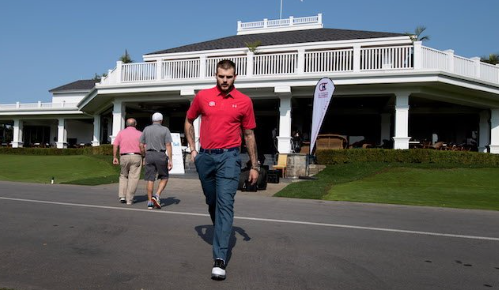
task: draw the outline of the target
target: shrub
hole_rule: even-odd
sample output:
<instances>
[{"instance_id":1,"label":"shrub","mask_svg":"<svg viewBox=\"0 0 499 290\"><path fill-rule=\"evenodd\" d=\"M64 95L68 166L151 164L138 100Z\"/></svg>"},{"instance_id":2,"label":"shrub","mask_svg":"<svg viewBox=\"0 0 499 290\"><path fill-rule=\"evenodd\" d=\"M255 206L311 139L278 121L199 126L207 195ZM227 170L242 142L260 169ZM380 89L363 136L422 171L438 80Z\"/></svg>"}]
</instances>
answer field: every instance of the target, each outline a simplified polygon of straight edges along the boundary
<instances>
[{"instance_id":1,"label":"shrub","mask_svg":"<svg viewBox=\"0 0 499 290\"><path fill-rule=\"evenodd\" d=\"M112 155L112 145L107 144L103 145L94 147L74 148L61 149L53 148L18 148L4 147L0 147L0 154L8 154L31 155Z\"/></svg>"},{"instance_id":2,"label":"shrub","mask_svg":"<svg viewBox=\"0 0 499 290\"><path fill-rule=\"evenodd\" d=\"M350 150L318 150L316 153L318 163L325 165L359 162L385 162L408 163L427 163L450 164L481 165L499 166L499 155L493 154L462 151L450 151L438 150L418 149L404 150L382 149L354 149Z\"/></svg>"}]
</instances>

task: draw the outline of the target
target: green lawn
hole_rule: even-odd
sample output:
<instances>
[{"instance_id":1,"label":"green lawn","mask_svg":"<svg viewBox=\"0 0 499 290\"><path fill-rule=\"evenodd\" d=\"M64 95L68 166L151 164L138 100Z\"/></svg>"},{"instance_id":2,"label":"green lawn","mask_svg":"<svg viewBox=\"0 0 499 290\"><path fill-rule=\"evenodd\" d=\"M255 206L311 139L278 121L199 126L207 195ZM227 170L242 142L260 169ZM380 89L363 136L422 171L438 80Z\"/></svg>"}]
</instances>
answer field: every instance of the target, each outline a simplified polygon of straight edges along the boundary
<instances>
[{"instance_id":1,"label":"green lawn","mask_svg":"<svg viewBox=\"0 0 499 290\"><path fill-rule=\"evenodd\" d=\"M67 183L89 185L118 182L119 166L113 166L111 162L111 156L89 156L83 155L61 156L42 156L14 155L0 154L0 162L4 170L0 171L0 180L40 183L50 183L53 176L56 183Z\"/></svg>"},{"instance_id":2,"label":"green lawn","mask_svg":"<svg viewBox=\"0 0 499 290\"><path fill-rule=\"evenodd\" d=\"M428 164L372 163L351 163L329 166L317 175L317 180L310 180L292 183L275 196L344 201L433 206L463 208L499 210L499 167L488 168L477 166L444 165ZM50 183L51 178L55 177L55 183L65 183L85 185L93 185L113 183L118 182L119 166L113 166L111 162L111 156L98 155L94 156L81 155L61 156L37 156L0 154L0 161L4 170L0 171L0 180L42 183Z\"/></svg>"},{"instance_id":3,"label":"green lawn","mask_svg":"<svg viewBox=\"0 0 499 290\"><path fill-rule=\"evenodd\" d=\"M425 164L410 164L363 163L359 164L346 164L330 166L320 173L317 180L294 183L275 195L278 196L322 199L329 200L413 205L417 205L462 208L499 210L499 168L462 167Z\"/></svg>"}]
</instances>

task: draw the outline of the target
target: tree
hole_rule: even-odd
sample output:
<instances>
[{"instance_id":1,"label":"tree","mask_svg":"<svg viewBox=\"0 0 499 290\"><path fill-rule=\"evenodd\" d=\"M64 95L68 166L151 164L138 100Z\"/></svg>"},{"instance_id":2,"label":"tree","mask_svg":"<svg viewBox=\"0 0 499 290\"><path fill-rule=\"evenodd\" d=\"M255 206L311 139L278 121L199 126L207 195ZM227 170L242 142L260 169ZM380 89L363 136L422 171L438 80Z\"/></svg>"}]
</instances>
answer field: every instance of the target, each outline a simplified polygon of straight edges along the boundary
<instances>
[{"instance_id":1,"label":"tree","mask_svg":"<svg viewBox=\"0 0 499 290\"><path fill-rule=\"evenodd\" d=\"M245 42L245 44L249 51L250 51L256 54L257 49L261 44L262 42L259 40L257 40L253 42Z\"/></svg>"},{"instance_id":2,"label":"tree","mask_svg":"<svg viewBox=\"0 0 499 290\"><path fill-rule=\"evenodd\" d=\"M415 28L414 33L410 33L406 32L405 34L411 37L412 42L417 41L426 41L430 40L430 37L426 35L425 36L421 36L421 35L426 29L426 27L421 25Z\"/></svg>"},{"instance_id":3,"label":"tree","mask_svg":"<svg viewBox=\"0 0 499 290\"><path fill-rule=\"evenodd\" d=\"M95 81L99 81L103 78L107 77L107 73L102 73L104 74L100 75L96 73L95 74L93 80Z\"/></svg>"},{"instance_id":4,"label":"tree","mask_svg":"<svg viewBox=\"0 0 499 290\"><path fill-rule=\"evenodd\" d=\"M126 49L125 48L125 53L121 56L119 60L124 63L132 63L133 61L128 53Z\"/></svg>"},{"instance_id":5,"label":"tree","mask_svg":"<svg viewBox=\"0 0 499 290\"><path fill-rule=\"evenodd\" d=\"M495 64L499 64L499 53L495 54L490 54L487 59L487 57L481 57L481 61L487 63L495 65Z\"/></svg>"}]
</instances>

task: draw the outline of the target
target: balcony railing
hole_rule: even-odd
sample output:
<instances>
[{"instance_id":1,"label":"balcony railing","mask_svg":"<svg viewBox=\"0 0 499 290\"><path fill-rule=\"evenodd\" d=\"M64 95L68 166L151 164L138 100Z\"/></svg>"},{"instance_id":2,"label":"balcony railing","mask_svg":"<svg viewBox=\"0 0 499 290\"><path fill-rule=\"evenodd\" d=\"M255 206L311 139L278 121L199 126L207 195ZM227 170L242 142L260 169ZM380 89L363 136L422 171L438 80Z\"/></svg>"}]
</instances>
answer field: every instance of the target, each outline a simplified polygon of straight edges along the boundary
<instances>
[{"instance_id":1,"label":"balcony railing","mask_svg":"<svg viewBox=\"0 0 499 290\"><path fill-rule=\"evenodd\" d=\"M34 103L22 103L18 102L14 104L0 104L0 111L23 110L53 110L57 109L72 110L78 110L77 103L58 102L54 103L44 103L40 102Z\"/></svg>"},{"instance_id":2,"label":"balcony railing","mask_svg":"<svg viewBox=\"0 0 499 290\"><path fill-rule=\"evenodd\" d=\"M196 58L142 63L123 64L118 61L117 68L101 81L101 84L136 83L183 80L195 80L212 78L216 69L217 62L223 59L229 59L235 62L238 75L243 78L277 76L304 76L312 74L329 73L343 73L347 74L370 73L385 71L393 71L402 74L414 71L438 71L450 73L458 76L492 83L499 84L499 66L481 63L478 58L470 59L455 55L452 50L442 51L423 46L419 41L412 45L377 47L362 47L356 46L349 48L314 50L297 50L288 52L272 53L261 53L241 52L237 55L210 57L200 55Z\"/></svg>"},{"instance_id":3,"label":"balcony railing","mask_svg":"<svg viewBox=\"0 0 499 290\"><path fill-rule=\"evenodd\" d=\"M244 34L248 32L255 32L267 29L278 28L283 28L297 26L308 26L313 25L318 27L322 27L322 14L319 13L317 16L300 17L296 18L291 16L287 19L276 19L272 20L264 19L263 21L247 22L238 21L238 34Z\"/></svg>"}]
</instances>

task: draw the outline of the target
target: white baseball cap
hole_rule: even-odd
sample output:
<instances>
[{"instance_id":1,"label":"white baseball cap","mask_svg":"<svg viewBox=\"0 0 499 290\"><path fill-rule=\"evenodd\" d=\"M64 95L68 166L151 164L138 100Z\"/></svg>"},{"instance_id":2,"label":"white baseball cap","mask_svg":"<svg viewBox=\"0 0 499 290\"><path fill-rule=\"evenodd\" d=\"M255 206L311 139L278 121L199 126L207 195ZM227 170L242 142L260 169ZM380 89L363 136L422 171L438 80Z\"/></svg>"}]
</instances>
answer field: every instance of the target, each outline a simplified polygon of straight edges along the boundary
<instances>
[{"instance_id":1,"label":"white baseball cap","mask_svg":"<svg viewBox=\"0 0 499 290\"><path fill-rule=\"evenodd\" d=\"M163 119L163 115L161 113L157 112L152 115L152 119L153 123L155 121L162 121Z\"/></svg>"}]
</instances>

